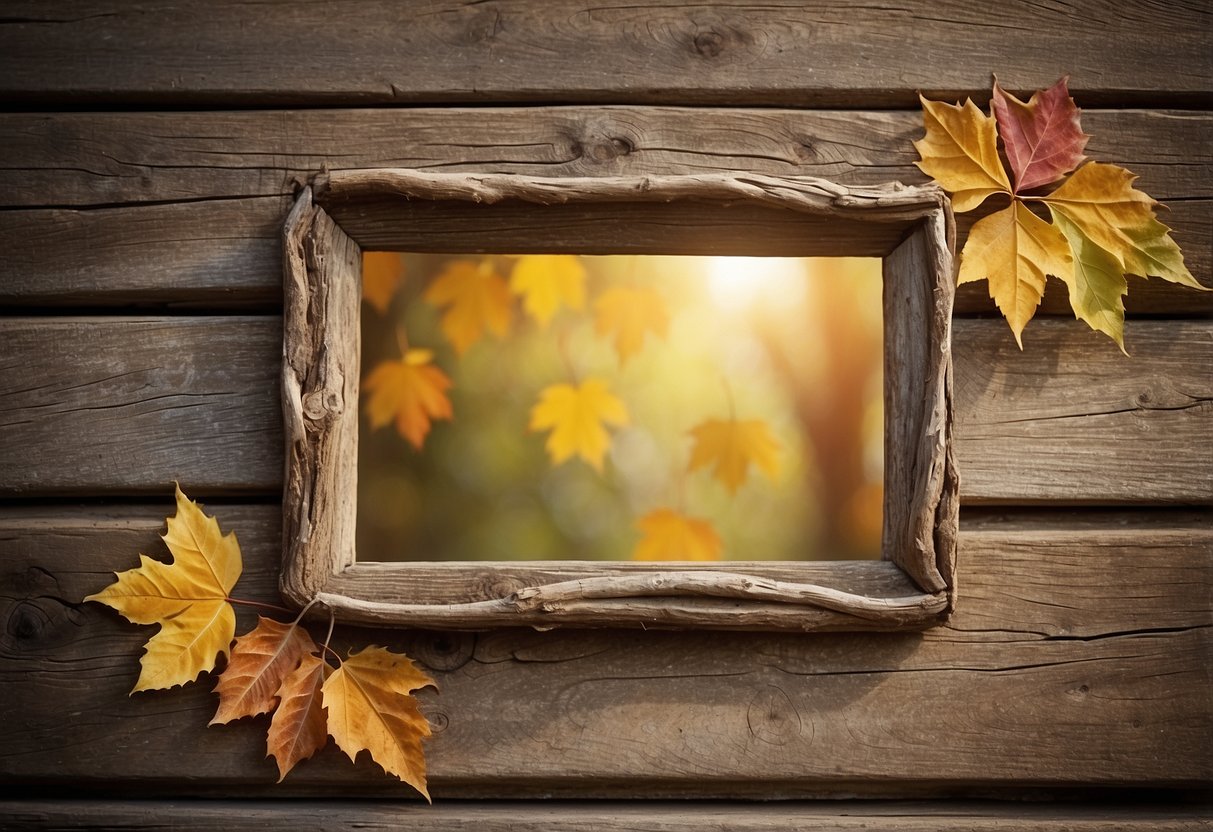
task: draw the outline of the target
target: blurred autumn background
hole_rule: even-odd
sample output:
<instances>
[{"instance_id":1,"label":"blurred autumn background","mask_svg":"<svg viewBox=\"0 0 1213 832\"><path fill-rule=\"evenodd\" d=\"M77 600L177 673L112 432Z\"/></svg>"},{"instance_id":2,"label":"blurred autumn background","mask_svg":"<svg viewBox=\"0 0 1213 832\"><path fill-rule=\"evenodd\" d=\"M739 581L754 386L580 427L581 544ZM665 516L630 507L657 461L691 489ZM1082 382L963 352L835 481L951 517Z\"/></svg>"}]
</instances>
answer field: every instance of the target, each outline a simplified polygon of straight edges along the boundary
<instances>
[{"instance_id":1,"label":"blurred autumn background","mask_svg":"<svg viewBox=\"0 0 1213 832\"><path fill-rule=\"evenodd\" d=\"M473 256L371 252L364 255L357 548L359 560L527 560L560 559L754 560L875 558L880 556L883 457L881 276L879 260L655 256Z\"/></svg>"}]
</instances>

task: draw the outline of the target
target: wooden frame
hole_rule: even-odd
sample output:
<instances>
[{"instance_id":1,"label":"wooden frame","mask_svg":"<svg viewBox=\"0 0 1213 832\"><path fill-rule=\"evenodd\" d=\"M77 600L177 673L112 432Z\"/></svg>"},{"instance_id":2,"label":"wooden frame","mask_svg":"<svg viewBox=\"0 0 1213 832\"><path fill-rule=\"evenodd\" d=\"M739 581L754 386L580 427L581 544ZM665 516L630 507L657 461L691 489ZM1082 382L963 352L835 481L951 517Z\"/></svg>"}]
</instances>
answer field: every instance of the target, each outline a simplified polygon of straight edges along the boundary
<instances>
[{"instance_id":1,"label":"wooden frame","mask_svg":"<svg viewBox=\"0 0 1213 832\"><path fill-rule=\"evenodd\" d=\"M391 169L322 173L298 197L284 229L285 310L282 391L287 443L282 594L299 606L317 600L344 622L470 630L504 626L629 626L755 630L876 630L922 628L945 618L953 604L959 488L952 453L950 321L954 291L954 232L950 203L936 187L848 188L813 178L722 174L641 177L545 178L511 175L440 174ZM828 255L880 252L884 257L886 465L883 560L868 562L730 562L710 565L575 562L427 563L357 563L355 553L361 249L375 250Z\"/></svg>"}]
</instances>

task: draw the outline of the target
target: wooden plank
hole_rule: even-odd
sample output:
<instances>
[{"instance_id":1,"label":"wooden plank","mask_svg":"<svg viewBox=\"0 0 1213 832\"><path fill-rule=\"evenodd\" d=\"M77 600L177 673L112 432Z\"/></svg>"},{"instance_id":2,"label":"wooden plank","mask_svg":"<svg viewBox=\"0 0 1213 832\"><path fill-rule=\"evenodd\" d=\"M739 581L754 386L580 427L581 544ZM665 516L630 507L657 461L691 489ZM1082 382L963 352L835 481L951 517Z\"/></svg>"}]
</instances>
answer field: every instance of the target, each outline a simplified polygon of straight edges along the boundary
<instances>
[{"instance_id":1,"label":"wooden plank","mask_svg":"<svg viewBox=\"0 0 1213 832\"><path fill-rule=\"evenodd\" d=\"M27 307L219 309L227 308L281 310L281 254L280 231L289 199L271 196L81 210L55 209L0 211L0 240L5 252L5 267L0 272L0 307L16 308Z\"/></svg>"},{"instance_id":2,"label":"wooden plank","mask_svg":"<svg viewBox=\"0 0 1213 832\"><path fill-rule=\"evenodd\" d=\"M0 399L4 404L0 435L0 496L133 495L157 493L175 479L193 494L280 494L282 479L282 425L277 395L281 350L280 318L272 317L0 318ZM1041 320L1029 324L1021 353L1002 320L971 319L954 321L956 450L963 502L997 503L1076 502L1094 504L1207 503L1213 500L1213 445L1206 441L1213 417L1213 322L1137 320L1128 326L1127 344L1134 357L1125 359L1111 342L1075 321Z\"/></svg>"},{"instance_id":3,"label":"wooden plank","mask_svg":"<svg viewBox=\"0 0 1213 832\"><path fill-rule=\"evenodd\" d=\"M0 492L10 496L111 492L122 494L158 493L174 479L196 493L278 493L281 484L282 452L278 376L281 359L281 321L280 317L172 318L139 317L57 318L0 318L0 402L0 476L6 481Z\"/></svg>"},{"instance_id":4,"label":"wooden plank","mask_svg":"<svg viewBox=\"0 0 1213 832\"><path fill-rule=\"evenodd\" d=\"M454 102L658 102L811 106L911 106L916 90L988 94L991 67L1009 88L1038 88L1070 73L1072 88L1092 104L1206 103L1213 71L1205 36L1213 25L1207 5L1193 0L1141 7L1090 0L1045 7L1020 0L977 8L960 0L916 0L889 6L779 0L758 4L741 0L703 5L642 3L602 7L579 0L462 5L451 0L402 5L383 0L343 6L337 27L327 6L271 0L254 4L220 0L195 8L90 0L54 5L9 0L0 31L0 101L38 106L120 104L190 106Z\"/></svg>"},{"instance_id":5,"label":"wooden plank","mask_svg":"<svg viewBox=\"0 0 1213 832\"><path fill-rule=\"evenodd\" d=\"M1033 321L1024 332L1024 349L1019 351L1003 321L956 320L954 324L956 447L963 499L968 503L1213 503L1213 444L1208 441L1213 413L1213 326L1210 322L1133 322L1127 329L1126 346L1134 358L1125 358L1110 340L1097 335L1080 322L1055 319Z\"/></svg>"},{"instance_id":6,"label":"wooden plank","mask_svg":"<svg viewBox=\"0 0 1213 832\"><path fill-rule=\"evenodd\" d=\"M224 801L14 800L0 801L0 823L9 830L87 829L136 832L167 827L230 832L310 829L320 832L368 828L406 828L414 832L516 832L524 828L554 829L563 832L629 832L640 828L670 832L769 832L794 828L828 832L858 832L879 829L913 832L1120 832L1128 827L1143 832L1177 832L1209 829L1210 807L1202 805L1055 803L1044 804L949 801L857 801L754 803L632 802L565 803L504 801L438 803L432 806L376 801L293 801L287 804L264 800Z\"/></svg>"},{"instance_id":7,"label":"wooden plank","mask_svg":"<svg viewBox=\"0 0 1213 832\"><path fill-rule=\"evenodd\" d=\"M437 798L560 795L595 797L991 794L1002 788L1038 789L1086 786L1199 787L1213 777L1213 713L1208 656L1213 646L1213 533L1205 513L1164 511L1147 513L1025 513L964 518L959 549L960 601L949 625L918 634L797 635L580 631L453 634L337 629L337 648L375 643L406 651L434 673L440 690L421 697L436 734L428 746L432 790ZM206 728L216 702L207 683L128 697L148 629L126 624L107 608L78 601L136 563L139 552L162 556L158 533L172 507L167 488L162 499L148 506L9 508L0 509L0 690L0 719L7 729L0 774L9 785L139 794L402 795L402 788L365 761L354 767L332 747L297 769L281 787L265 754L263 721ZM246 563L236 596L276 603L280 507L211 504L224 530L236 530ZM239 631L252 626L253 615L241 608Z\"/></svg>"},{"instance_id":8,"label":"wooden plank","mask_svg":"<svg viewBox=\"0 0 1213 832\"><path fill-rule=\"evenodd\" d=\"M725 171L813 176L851 185L928 181L913 163L918 157L912 142L923 134L921 111L706 110L671 107L587 107L180 112L0 114L0 146L7 148L6 166L0 170L0 199L5 207L70 207L287 194L326 164L330 170L393 167L448 172L489 172L555 176L587 176ZM1158 200L1213 199L1213 147L1207 139L1213 116L1209 111L1129 110L1085 110L1083 128L1093 136L1086 151L1093 158L1126 166L1142 177L1137 184Z\"/></svg>"},{"instance_id":9,"label":"wooden plank","mask_svg":"<svg viewBox=\"0 0 1213 832\"><path fill-rule=\"evenodd\" d=\"M480 170L578 176L735 171L821 176L848 184L922 181L911 142L922 132L920 115L910 112L713 111L706 126L701 112L674 108L546 108L542 109L327 111L268 113L86 113L0 116L0 143L8 151L9 167L0 171L0 198L6 206L33 209L0 212L0 241L10 253L11 268L0 270L0 304L100 306L138 302L196 306L262 303L280 298L280 255L268 232L284 217L295 183L326 165L335 169L392 165L434 170ZM1157 198L1174 201L1168 215L1194 274L1213 284L1213 152L1206 140L1213 118L1209 113L1138 111L1085 113L1092 157L1119 162L1142 175L1139 185ZM786 217L734 211L696 232L676 237L669 224L633 211L579 219L574 210L561 221L600 228L614 239L643 239L646 229L678 250L715 252L731 246L751 245L756 252L781 253L808 233ZM1127 302L1130 312L1190 314L1213 310L1213 297L1155 281L1135 281ZM992 312L983 285L960 287L957 312ZM459 217L418 210L418 232L446 233L458 228ZM1044 314L1070 314L1060 283L1045 295ZM501 232L514 251L526 218L502 218ZM858 254L884 254L896 240L864 245L851 233ZM468 249L493 244L490 227L467 239ZM960 216L962 234L979 213ZM536 220L541 228L553 222L547 213Z\"/></svg>"}]
</instances>

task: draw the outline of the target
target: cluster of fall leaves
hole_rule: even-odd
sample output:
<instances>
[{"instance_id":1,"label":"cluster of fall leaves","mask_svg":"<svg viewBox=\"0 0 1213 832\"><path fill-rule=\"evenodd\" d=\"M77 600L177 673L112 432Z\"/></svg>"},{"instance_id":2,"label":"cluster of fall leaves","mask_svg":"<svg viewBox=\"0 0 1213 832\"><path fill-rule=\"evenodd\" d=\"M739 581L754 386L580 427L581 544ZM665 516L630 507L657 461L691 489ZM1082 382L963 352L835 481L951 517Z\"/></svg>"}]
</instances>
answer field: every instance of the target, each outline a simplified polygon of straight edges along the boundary
<instances>
[{"instance_id":1,"label":"cluster of fall leaves","mask_svg":"<svg viewBox=\"0 0 1213 832\"><path fill-rule=\"evenodd\" d=\"M228 658L215 683L220 704L210 725L223 724L245 717L272 714L267 735L267 754L274 757L282 780L297 763L325 747L330 735L352 761L363 749L388 772L408 783L429 799L422 742L432 732L412 693L434 683L405 656L373 645L343 659L325 643L319 646L301 623L303 613L288 624L260 616L255 629L234 640L236 621L232 603L244 603L230 595L242 571L242 557L234 532L223 535L216 520L206 514L177 487L175 516L168 518L164 540L174 559L169 564L140 554L140 566L118 574L116 582L85 599L107 604L133 623L160 626L146 644L134 692L169 688L194 681L201 673L215 670L220 656Z\"/></svg>"},{"instance_id":2,"label":"cluster of fall leaves","mask_svg":"<svg viewBox=\"0 0 1213 832\"><path fill-rule=\"evenodd\" d=\"M1128 292L1127 274L1155 277L1203 290L1184 264L1180 250L1154 212L1157 202L1132 186L1136 176L1116 165L1087 160L1084 152L1089 136L1081 131L1078 110L1063 78L1049 89L1035 92L1026 103L1003 90L995 79L989 116L968 100L961 106L922 99L926 136L914 144L921 157L920 168L951 194L956 212L972 211L993 195L1009 197L1010 205L975 222L961 254L959 283L988 280L989 292L1022 347L1021 333L1041 302L1048 275L1065 282L1074 314L1094 329L1111 337L1124 352L1124 296ZM1046 207L1052 222L1047 222L1031 209L1033 205ZM1014 178L1009 176L998 151L999 138Z\"/></svg>"},{"instance_id":3,"label":"cluster of fall leaves","mask_svg":"<svg viewBox=\"0 0 1213 832\"><path fill-rule=\"evenodd\" d=\"M587 306L587 272L580 258L572 255L524 255L513 258L453 259L427 283L422 299L441 310L440 331L460 357L488 335L505 339L515 326L514 298L520 299L522 312L545 331L561 309L580 312ZM613 432L630 424L630 411L604 378L593 376L577 380L565 355L571 379L543 387L530 411L528 431L548 433L545 448L553 466L579 458L601 474ZM409 346L406 332L399 331L400 358L382 360L371 369L364 382L367 416L373 429L392 425L419 452L434 422L454 419L450 376L434 363L434 350ZM728 417L704 420L689 431L693 443L687 470L706 469L733 494L745 483L751 464L773 478L778 474L780 445L763 419L740 419L731 411ZM594 330L599 337L609 339L622 366L641 351L649 337L665 339L672 317L663 295L651 285L625 284L604 288L593 300ZM635 560L716 560L722 556L723 542L711 523L667 506L648 511L636 524L642 536L632 552ZM363 256L363 299L384 315L404 279L403 260L395 254L372 252ZM501 259L512 260L508 281L498 270ZM552 336L553 349L564 350L560 335Z\"/></svg>"}]
</instances>

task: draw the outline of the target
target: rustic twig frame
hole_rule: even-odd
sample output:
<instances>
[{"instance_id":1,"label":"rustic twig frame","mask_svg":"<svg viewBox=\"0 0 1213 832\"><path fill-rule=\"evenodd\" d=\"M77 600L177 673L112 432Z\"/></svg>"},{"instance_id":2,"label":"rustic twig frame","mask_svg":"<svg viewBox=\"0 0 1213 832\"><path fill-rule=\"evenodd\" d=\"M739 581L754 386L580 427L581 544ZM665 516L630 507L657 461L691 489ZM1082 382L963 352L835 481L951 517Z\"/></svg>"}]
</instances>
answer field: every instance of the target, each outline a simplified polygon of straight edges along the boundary
<instances>
[{"instance_id":1,"label":"rustic twig frame","mask_svg":"<svg viewBox=\"0 0 1213 832\"><path fill-rule=\"evenodd\" d=\"M343 622L470 630L507 626L661 627L745 630L879 630L923 628L944 619L954 602L958 483L952 452L950 323L954 290L954 229L949 201L935 186L846 187L814 178L716 174L637 177L558 178L385 169L322 173L298 197L284 227L285 310L282 391L286 441L282 594L299 606L318 600ZM732 562L717 564L558 562L394 563L358 562L355 557L361 256L363 250L618 253L622 252L813 255L881 254L884 260L886 462L882 561L874 562Z\"/></svg>"}]
</instances>

